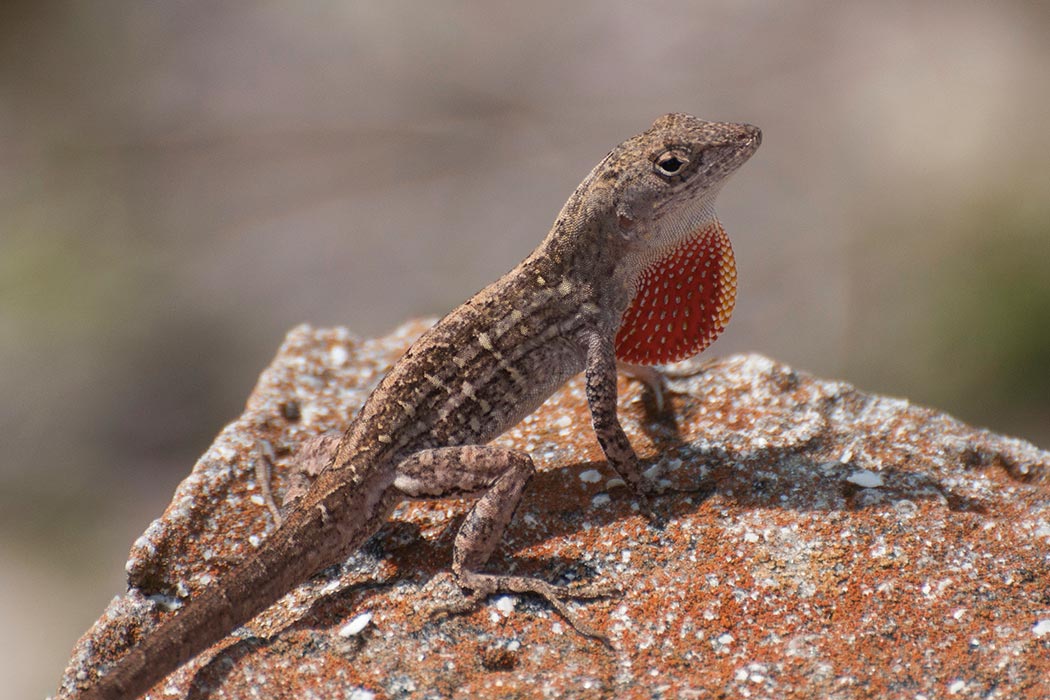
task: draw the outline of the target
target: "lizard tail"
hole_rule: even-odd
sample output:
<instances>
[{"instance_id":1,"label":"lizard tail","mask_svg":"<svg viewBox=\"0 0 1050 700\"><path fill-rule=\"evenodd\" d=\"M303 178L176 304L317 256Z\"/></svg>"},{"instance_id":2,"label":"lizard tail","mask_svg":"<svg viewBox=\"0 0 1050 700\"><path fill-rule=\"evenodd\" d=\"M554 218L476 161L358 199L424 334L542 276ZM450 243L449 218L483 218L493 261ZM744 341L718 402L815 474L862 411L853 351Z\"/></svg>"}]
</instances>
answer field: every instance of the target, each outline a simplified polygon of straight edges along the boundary
<instances>
[{"instance_id":1,"label":"lizard tail","mask_svg":"<svg viewBox=\"0 0 1050 700\"><path fill-rule=\"evenodd\" d=\"M92 686L78 694L79 700L128 700L140 696L168 675L276 602L295 586L325 568L341 561L372 535L386 518L332 518L329 513L348 511L335 509L330 501L345 495L330 491L314 505L295 509L252 558L234 570L217 585L213 585L150 633ZM391 510L399 499L391 492L369 503L361 502L361 510ZM315 543L313 547L302 548L303 539Z\"/></svg>"}]
</instances>

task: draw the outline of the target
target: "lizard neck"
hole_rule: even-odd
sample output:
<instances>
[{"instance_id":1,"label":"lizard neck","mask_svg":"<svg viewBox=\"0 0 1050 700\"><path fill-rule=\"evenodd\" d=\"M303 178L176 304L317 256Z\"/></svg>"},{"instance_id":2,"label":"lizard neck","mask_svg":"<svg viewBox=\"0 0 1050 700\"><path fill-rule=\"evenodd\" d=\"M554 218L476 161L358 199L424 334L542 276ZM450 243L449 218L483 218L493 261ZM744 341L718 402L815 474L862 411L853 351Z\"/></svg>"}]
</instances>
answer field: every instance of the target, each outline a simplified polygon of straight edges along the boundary
<instances>
[{"instance_id":1,"label":"lizard neck","mask_svg":"<svg viewBox=\"0 0 1050 700\"><path fill-rule=\"evenodd\" d=\"M572 289L570 302L580 306L596 307L602 323L610 331L615 331L623 314L630 302L639 270L638 259L630 241L617 230L615 210L588 189L589 179L584 182L562 210L545 240L520 266L520 273L539 277L546 283L555 287L566 284Z\"/></svg>"},{"instance_id":2,"label":"lizard neck","mask_svg":"<svg viewBox=\"0 0 1050 700\"><path fill-rule=\"evenodd\" d=\"M636 219L638 209L617 200L614 190L604 184L605 178L592 172L566 204L546 240L524 265L538 277L571 287L574 295L567 302L596 309L594 316L602 333L615 337L617 358L636 364L662 364L681 360L703 350L724 330L735 301L736 271L731 245L715 216L713 202L720 185L714 182L705 193L675 206L674 199L655 199L651 206L659 212L647 226Z\"/></svg>"}]
</instances>

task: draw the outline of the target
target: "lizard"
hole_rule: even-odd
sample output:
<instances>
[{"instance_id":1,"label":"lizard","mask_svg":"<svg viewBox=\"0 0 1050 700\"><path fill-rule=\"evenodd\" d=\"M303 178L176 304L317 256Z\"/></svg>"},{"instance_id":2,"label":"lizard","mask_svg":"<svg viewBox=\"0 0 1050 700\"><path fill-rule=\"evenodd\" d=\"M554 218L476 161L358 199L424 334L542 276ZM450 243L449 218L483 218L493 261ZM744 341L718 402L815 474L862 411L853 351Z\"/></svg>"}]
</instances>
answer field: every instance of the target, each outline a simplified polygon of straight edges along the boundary
<instances>
[{"instance_id":1,"label":"lizard","mask_svg":"<svg viewBox=\"0 0 1050 700\"><path fill-rule=\"evenodd\" d=\"M254 554L154 628L93 682L74 691L80 700L116 700L136 697L270 606L297 585L350 555L375 533L404 499L477 495L455 536L451 568L455 582L469 593L454 611L466 611L497 592L540 595L583 635L609 641L577 618L562 600L608 596L614 589L602 584L556 585L538 578L484 572L483 567L495 550L536 467L527 452L487 444L541 405L561 385L582 371L595 435L609 464L644 504L661 489L643 470L617 416L617 361L643 366L670 363L700 352L726 327L736 299L736 266L730 242L714 213L714 200L725 180L754 153L762 140L759 128L746 124L707 121L674 112L658 118L650 128L615 147L591 171L567 201L541 245L512 270L442 318L411 346L379 383L335 445L325 467L304 494L286 506L281 522Z\"/></svg>"}]
</instances>

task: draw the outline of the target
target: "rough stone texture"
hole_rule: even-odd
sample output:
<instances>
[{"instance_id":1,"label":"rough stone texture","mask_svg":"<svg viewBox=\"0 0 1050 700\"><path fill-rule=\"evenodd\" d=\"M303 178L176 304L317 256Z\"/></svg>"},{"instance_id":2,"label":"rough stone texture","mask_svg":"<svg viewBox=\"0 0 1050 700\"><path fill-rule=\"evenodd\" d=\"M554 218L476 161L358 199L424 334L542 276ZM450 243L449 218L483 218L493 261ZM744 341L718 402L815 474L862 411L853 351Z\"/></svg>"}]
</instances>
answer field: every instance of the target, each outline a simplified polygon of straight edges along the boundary
<instances>
[{"instance_id":1,"label":"rough stone texture","mask_svg":"<svg viewBox=\"0 0 1050 700\"><path fill-rule=\"evenodd\" d=\"M454 499L406 504L365 550L300 587L250 624L158 685L153 698L618 697L882 698L1043 697L1050 692L1050 455L1022 441L991 434L903 400L867 395L844 383L820 380L755 354L692 365L693 375L669 381L668 410L660 414L640 383L621 377L620 417L640 455L676 484L706 483L700 494L669 493L654 502L664 526L652 526L605 464L591 431L582 382L575 380L498 442L530 450L541 467L491 568L531 573L556 581L612 579L622 587L622 597L576 605L584 620L611 635L615 651L579 636L540 600L498 596L470 615L430 618L428 610L461 594L448 575L453 533L468 503ZM248 401L244 416L224 429L178 489L169 508L134 545L128 564L130 593L116 599L76 647L62 687L91 676L154 625L176 597L193 596L259 545L274 526L256 475L266 442L273 448L278 502L290 482L294 450L308 437L346 424L377 380L426 325L415 322L380 340L360 340L343 330L294 329Z\"/></svg>"}]
</instances>

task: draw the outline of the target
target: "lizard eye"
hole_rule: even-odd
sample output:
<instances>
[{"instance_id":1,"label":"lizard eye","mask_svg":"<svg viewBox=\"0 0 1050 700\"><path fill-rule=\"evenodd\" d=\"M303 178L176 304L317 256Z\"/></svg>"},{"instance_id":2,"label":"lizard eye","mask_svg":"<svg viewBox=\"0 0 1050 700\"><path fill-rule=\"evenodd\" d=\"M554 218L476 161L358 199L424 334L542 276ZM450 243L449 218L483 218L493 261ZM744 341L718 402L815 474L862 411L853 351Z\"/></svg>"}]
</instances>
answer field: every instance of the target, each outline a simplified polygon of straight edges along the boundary
<instances>
[{"instance_id":1,"label":"lizard eye","mask_svg":"<svg viewBox=\"0 0 1050 700\"><path fill-rule=\"evenodd\" d=\"M659 174L666 177L678 175L685 167L688 163L688 158L676 151L666 151L656 158L654 165L654 170Z\"/></svg>"}]
</instances>

